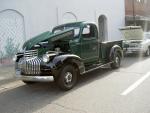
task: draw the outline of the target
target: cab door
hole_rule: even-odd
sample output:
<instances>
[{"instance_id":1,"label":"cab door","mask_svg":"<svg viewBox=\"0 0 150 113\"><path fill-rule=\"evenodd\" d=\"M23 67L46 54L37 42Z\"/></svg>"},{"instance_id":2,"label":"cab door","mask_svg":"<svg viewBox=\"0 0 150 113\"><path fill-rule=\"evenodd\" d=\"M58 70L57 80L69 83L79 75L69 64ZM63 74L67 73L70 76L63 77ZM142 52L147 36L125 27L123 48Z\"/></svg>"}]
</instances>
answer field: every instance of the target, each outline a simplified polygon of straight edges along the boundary
<instances>
[{"instance_id":1,"label":"cab door","mask_svg":"<svg viewBox=\"0 0 150 113\"><path fill-rule=\"evenodd\" d=\"M98 61L99 57L99 51L98 53L99 49L98 40L98 36L97 27L93 24L88 24L84 26L82 31L81 38L81 58L82 58L84 62L88 64L88 63L92 63Z\"/></svg>"}]
</instances>

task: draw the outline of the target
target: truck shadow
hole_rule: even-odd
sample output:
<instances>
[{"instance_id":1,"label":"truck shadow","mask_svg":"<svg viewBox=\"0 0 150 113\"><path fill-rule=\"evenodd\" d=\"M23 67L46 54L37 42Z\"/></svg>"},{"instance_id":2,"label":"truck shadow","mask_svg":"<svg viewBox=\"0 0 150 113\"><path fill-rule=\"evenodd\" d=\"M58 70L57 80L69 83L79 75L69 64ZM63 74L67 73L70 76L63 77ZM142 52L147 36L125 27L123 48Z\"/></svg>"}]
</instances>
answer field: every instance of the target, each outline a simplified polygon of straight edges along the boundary
<instances>
[{"instance_id":1,"label":"truck shadow","mask_svg":"<svg viewBox=\"0 0 150 113\"><path fill-rule=\"evenodd\" d=\"M54 100L55 101L64 96L66 96L74 91L78 90L78 88L80 88L96 80L101 79L109 75L113 70L107 68L105 69L99 69L84 75L80 77L78 82L76 86L72 90L65 92L66 91L61 91L60 89L56 87L55 83L39 83L32 85L27 85L23 84L20 86L10 90L6 91L0 93L0 110L1 112L10 113L14 113L12 112L18 113L22 113L35 112L40 109L48 105L49 104L54 104Z\"/></svg>"}]
</instances>

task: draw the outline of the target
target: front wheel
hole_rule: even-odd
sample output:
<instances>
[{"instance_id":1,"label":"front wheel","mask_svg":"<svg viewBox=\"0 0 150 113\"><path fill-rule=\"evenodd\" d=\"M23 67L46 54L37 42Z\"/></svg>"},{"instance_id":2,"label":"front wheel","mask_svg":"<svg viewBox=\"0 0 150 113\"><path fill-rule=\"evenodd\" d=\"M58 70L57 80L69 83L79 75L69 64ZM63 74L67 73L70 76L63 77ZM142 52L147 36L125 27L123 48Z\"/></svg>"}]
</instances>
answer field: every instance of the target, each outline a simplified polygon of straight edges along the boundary
<instances>
[{"instance_id":1,"label":"front wheel","mask_svg":"<svg viewBox=\"0 0 150 113\"><path fill-rule=\"evenodd\" d=\"M121 59L121 57L119 53L115 53L113 59L113 63L111 63L111 67L114 69L116 69L120 67Z\"/></svg>"},{"instance_id":2,"label":"front wheel","mask_svg":"<svg viewBox=\"0 0 150 113\"><path fill-rule=\"evenodd\" d=\"M65 65L61 70L59 74L59 76L57 80L57 83L60 89L61 88L63 90L68 90L72 89L75 85L77 81L77 72L75 71L75 67L71 65Z\"/></svg>"}]
</instances>

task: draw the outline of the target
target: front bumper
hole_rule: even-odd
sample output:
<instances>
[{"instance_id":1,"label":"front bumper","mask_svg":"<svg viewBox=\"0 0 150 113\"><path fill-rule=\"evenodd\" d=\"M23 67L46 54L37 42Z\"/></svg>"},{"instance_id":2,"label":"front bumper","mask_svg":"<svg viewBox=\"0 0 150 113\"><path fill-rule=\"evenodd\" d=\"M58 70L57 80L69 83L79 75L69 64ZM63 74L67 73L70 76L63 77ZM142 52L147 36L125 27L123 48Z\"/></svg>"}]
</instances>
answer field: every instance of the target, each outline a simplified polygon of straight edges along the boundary
<instances>
[{"instance_id":1,"label":"front bumper","mask_svg":"<svg viewBox=\"0 0 150 113\"><path fill-rule=\"evenodd\" d=\"M54 81L54 77L52 76L28 76L24 75L26 76L22 75L18 74L19 75L16 74L15 78L20 80L29 81L42 82L53 82Z\"/></svg>"},{"instance_id":2,"label":"front bumper","mask_svg":"<svg viewBox=\"0 0 150 113\"><path fill-rule=\"evenodd\" d=\"M145 53L145 50L142 48L126 48L123 50L127 53Z\"/></svg>"}]
</instances>

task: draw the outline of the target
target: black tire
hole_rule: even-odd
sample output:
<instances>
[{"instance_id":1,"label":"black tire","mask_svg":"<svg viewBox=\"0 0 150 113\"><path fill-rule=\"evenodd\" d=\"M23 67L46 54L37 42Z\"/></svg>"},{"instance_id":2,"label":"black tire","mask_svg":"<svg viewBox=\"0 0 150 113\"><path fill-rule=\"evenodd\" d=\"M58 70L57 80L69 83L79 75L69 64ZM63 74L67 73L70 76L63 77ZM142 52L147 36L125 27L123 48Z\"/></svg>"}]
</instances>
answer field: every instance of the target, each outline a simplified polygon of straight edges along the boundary
<instances>
[{"instance_id":1,"label":"black tire","mask_svg":"<svg viewBox=\"0 0 150 113\"><path fill-rule=\"evenodd\" d=\"M58 85L60 89L64 90L68 90L72 89L75 85L77 81L77 72L75 71L75 67L71 65L65 65L61 70L59 74L59 77L57 79L57 85Z\"/></svg>"},{"instance_id":2,"label":"black tire","mask_svg":"<svg viewBox=\"0 0 150 113\"><path fill-rule=\"evenodd\" d=\"M24 84L31 85L35 83L35 82L22 80L22 82L26 83Z\"/></svg>"},{"instance_id":3,"label":"black tire","mask_svg":"<svg viewBox=\"0 0 150 113\"><path fill-rule=\"evenodd\" d=\"M150 56L150 48L149 46L146 52L145 51L145 56Z\"/></svg>"},{"instance_id":4,"label":"black tire","mask_svg":"<svg viewBox=\"0 0 150 113\"><path fill-rule=\"evenodd\" d=\"M113 61L112 59L113 63L111 63L111 68L116 69L120 67L121 61L121 57L119 53L117 52L116 52L113 57Z\"/></svg>"}]
</instances>

